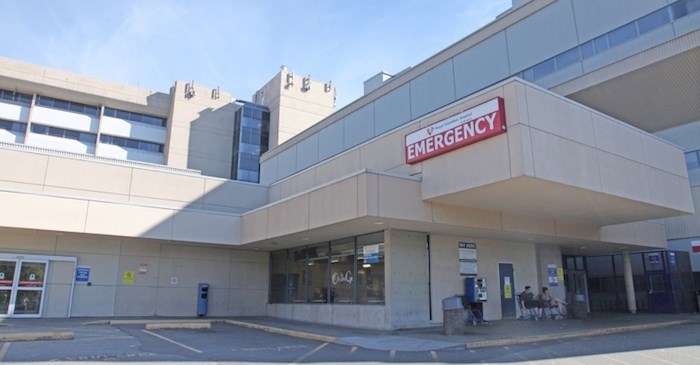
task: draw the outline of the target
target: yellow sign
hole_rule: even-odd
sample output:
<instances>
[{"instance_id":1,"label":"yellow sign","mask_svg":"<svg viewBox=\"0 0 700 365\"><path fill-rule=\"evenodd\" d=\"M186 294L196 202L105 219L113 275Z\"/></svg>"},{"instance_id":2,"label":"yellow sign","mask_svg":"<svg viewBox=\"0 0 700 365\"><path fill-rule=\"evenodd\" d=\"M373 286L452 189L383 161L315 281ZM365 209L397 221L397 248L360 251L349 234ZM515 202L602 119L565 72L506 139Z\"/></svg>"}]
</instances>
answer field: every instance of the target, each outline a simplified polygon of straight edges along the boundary
<instances>
[{"instance_id":1,"label":"yellow sign","mask_svg":"<svg viewBox=\"0 0 700 365\"><path fill-rule=\"evenodd\" d=\"M512 297L512 288L510 284L505 284L504 287L504 298L507 299L511 299Z\"/></svg>"},{"instance_id":2,"label":"yellow sign","mask_svg":"<svg viewBox=\"0 0 700 365\"><path fill-rule=\"evenodd\" d=\"M562 282L564 281L564 277L563 268L557 268L557 273L558 279L561 283Z\"/></svg>"},{"instance_id":3,"label":"yellow sign","mask_svg":"<svg viewBox=\"0 0 700 365\"><path fill-rule=\"evenodd\" d=\"M123 275L123 285L133 285L134 283L135 274L134 271L125 271Z\"/></svg>"}]
</instances>

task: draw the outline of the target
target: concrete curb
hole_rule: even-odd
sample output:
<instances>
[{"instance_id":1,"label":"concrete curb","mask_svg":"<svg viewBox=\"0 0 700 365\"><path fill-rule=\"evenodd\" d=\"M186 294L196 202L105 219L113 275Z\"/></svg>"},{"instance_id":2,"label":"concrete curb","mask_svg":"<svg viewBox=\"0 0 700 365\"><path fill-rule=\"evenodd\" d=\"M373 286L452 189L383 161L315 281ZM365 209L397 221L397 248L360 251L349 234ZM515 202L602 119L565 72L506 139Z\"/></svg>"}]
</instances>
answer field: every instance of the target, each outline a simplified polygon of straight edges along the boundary
<instances>
[{"instance_id":1,"label":"concrete curb","mask_svg":"<svg viewBox=\"0 0 700 365\"><path fill-rule=\"evenodd\" d=\"M679 320L677 321L665 322L614 327L563 333L515 338L478 341L464 344L466 349L471 349L489 347L504 346L545 341L549 341L579 337L585 337L635 331L650 329L667 327L686 324L698 323L698 320Z\"/></svg>"},{"instance_id":2,"label":"concrete curb","mask_svg":"<svg viewBox=\"0 0 700 365\"><path fill-rule=\"evenodd\" d=\"M211 323L220 322L224 321L221 319L204 319L200 320L196 319L156 319L158 320L150 319L135 319L133 320L101 320L83 323L83 325L136 325L141 324L145 325L166 324L196 324L207 323L210 327Z\"/></svg>"},{"instance_id":3,"label":"concrete curb","mask_svg":"<svg viewBox=\"0 0 700 365\"><path fill-rule=\"evenodd\" d=\"M274 327L239 321L231 320L225 320L224 322L228 324L247 328L265 331L267 332L285 335L292 337L307 339L330 343L337 343L337 337L316 334L298 331L294 330L290 330Z\"/></svg>"},{"instance_id":4,"label":"concrete curb","mask_svg":"<svg viewBox=\"0 0 700 365\"><path fill-rule=\"evenodd\" d=\"M211 322L164 322L162 323L148 323L144 326L146 330L174 329L195 329L199 330L203 329L210 330L211 328Z\"/></svg>"},{"instance_id":5,"label":"concrete curb","mask_svg":"<svg viewBox=\"0 0 700 365\"><path fill-rule=\"evenodd\" d=\"M37 332L33 333L29 332L25 332L23 333L14 333L0 334L0 342L10 342L29 341L52 340L74 340L74 332Z\"/></svg>"}]
</instances>

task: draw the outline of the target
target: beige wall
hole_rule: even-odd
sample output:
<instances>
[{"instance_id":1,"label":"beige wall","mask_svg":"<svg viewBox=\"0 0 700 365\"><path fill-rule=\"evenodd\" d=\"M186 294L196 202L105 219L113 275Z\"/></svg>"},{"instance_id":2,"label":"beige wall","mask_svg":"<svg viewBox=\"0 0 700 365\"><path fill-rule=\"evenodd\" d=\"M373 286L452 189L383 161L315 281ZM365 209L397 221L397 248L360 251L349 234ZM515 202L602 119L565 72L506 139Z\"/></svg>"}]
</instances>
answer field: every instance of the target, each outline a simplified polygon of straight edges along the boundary
<instances>
[{"instance_id":1,"label":"beige wall","mask_svg":"<svg viewBox=\"0 0 700 365\"><path fill-rule=\"evenodd\" d=\"M194 84L194 95L187 93L189 83L177 81L171 90L172 103L167 127L169 136L164 150L166 165L178 168L185 168L199 170L205 175L231 179L235 111L237 107L232 101L231 95L222 91L217 98L213 97L215 89Z\"/></svg>"},{"instance_id":2,"label":"beige wall","mask_svg":"<svg viewBox=\"0 0 700 365\"><path fill-rule=\"evenodd\" d=\"M500 299L503 292L499 282L499 263L513 263L514 275L513 295L523 291L525 284L536 288L542 285L537 273L542 269L537 263L537 257L536 244L528 242L509 242L472 237L430 234L431 248L430 254L431 278L432 323L442 323L443 315L441 305L442 299L456 295L464 295L464 276L460 276L458 242L472 242L477 244L477 264L478 276L487 278L487 302L483 303L483 315L486 320L497 320L502 319L501 303Z\"/></svg>"},{"instance_id":3,"label":"beige wall","mask_svg":"<svg viewBox=\"0 0 700 365\"><path fill-rule=\"evenodd\" d=\"M197 283L210 283L208 316L264 315L268 292L268 253L263 252L144 239L134 239L81 234L57 233L16 229L0 229L0 252L77 257L77 264L90 266L90 287L85 283L76 283L72 300L72 316L78 317L99 316L195 316L197 307ZM44 312L46 317L66 317L70 296L70 285L74 276L73 263L52 262L47 284ZM124 283L123 276L126 271L132 271L136 274L133 284ZM142 274L138 271L142 266L147 270Z\"/></svg>"},{"instance_id":4,"label":"beige wall","mask_svg":"<svg viewBox=\"0 0 700 365\"><path fill-rule=\"evenodd\" d=\"M208 177L161 168L152 168L139 164L110 163L103 159L83 157L66 157L51 153L30 152L27 148L0 148L0 193L5 203L14 209L0 211L0 226L98 234L117 235L210 243L239 244L239 213L264 204L267 198L267 188L256 185Z\"/></svg>"},{"instance_id":5,"label":"beige wall","mask_svg":"<svg viewBox=\"0 0 700 365\"><path fill-rule=\"evenodd\" d=\"M271 113L271 122L269 138L269 149L274 148L315 124L332 113L335 105L335 87L331 84L309 79L308 88L304 87L304 79L311 77L294 73L282 66L281 71L253 95L253 102L267 106Z\"/></svg>"}]
</instances>

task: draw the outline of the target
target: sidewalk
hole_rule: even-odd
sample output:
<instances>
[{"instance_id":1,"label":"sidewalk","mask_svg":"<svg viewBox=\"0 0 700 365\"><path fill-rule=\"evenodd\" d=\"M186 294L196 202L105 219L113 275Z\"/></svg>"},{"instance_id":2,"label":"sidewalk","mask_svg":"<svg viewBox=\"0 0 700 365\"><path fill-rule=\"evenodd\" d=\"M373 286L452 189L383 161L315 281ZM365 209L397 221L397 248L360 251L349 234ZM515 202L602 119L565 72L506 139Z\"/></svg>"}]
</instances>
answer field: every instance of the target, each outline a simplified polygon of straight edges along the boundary
<instances>
[{"instance_id":1,"label":"sidewalk","mask_svg":"<svg viewBox=\"0 0 700 365\"><path fill-rule=\"evenodd\" d=\"M504 346L516 344L600 335L631 331L646 330L684 324L700 323L700 314L693 313L685 314L652 314L590 313L586 319L546 320L535 321L525 320L509 320L490 321L484 325L473 326L469 324L465 326L465 333L461 335L444 335L442 326L414 329L386 331L375 331L298 322L268 317L247 317L236 319L244 324L251 324L260 329L271 328L327 336L326 342L331 342L379 350L415 351L436 350L461 346L469 349L496 346Z\"/></svg>"},{"instance_id":2,"label":"sidewalk","mask_svg":"<svg viewBox=\"0 0 700 365\"><path fill-rule=\"evenodd\" d=\"M202 328L213 322L218 322L314 340L378 350L415 351L435 350L460 347L468 349L495 346L504 346L516 344L600 335L611 333L652 329L683 324L700 323L700 314L652 314L590 313L587 319L547 320L536 321L522 320L509 320L491 321L484 325L466 325L464 334L447 336L443 334L442 326L414 329L385 331L369 330L308 323L269 317L201 318L87 318L52 319L0 319L0 342L39 340L71 340L74 334L82 336L108 329L107 324L138 324L176 328Z\"/></svg>"}]
</instances>

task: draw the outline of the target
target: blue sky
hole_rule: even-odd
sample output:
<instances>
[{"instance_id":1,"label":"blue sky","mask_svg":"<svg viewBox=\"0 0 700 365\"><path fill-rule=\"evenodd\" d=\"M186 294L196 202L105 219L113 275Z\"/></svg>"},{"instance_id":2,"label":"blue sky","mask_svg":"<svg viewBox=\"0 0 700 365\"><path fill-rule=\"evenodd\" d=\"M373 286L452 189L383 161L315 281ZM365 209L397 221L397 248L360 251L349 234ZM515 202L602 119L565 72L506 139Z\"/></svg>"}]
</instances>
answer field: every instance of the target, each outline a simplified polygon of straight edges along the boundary
<instances>
[{"instance_id":1,"label":"blue sky","mask_svg":"<svg viewBox=\"0 0 700 365\"><path fill-rule=\"evenodd\" d=\"M202 0L198 1L160 0L0 0L0 9L3 19L0 23L0 55L33 63L167 93L175 80L194 81L198 84L213 87L219 86L238 99L250 100L253 93L268 81L285 65L292 71L325 82L331 80L338 90L337 109L362 96L363 81L383 70L392 74L419 63L491 21L511 6L511 0L354 0L350 1L322 0Z\"/></svg>"}]
</instances>

